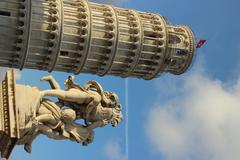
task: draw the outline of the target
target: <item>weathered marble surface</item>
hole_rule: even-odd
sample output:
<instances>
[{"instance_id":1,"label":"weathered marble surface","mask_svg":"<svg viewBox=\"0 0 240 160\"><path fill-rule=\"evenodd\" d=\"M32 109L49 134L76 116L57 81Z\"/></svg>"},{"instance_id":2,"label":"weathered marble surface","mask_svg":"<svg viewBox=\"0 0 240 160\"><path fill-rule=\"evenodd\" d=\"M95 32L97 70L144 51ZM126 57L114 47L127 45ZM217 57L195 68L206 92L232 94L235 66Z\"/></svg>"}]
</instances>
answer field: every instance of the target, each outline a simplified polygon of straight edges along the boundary
<instances>
[{"instance_id":1,"label":"weathered marble surface","mask_svg":"<svg viewBox=\"0 0 240 160\"><path fill-rule=\"evenodd\" d=\"M11 70L7 72L5 79L2 82L0 89L0 147L1 157L8 158L15 145L24 145L25 150L30 153L32 149L31 144L38 135L42 134L47 136L52 139L59 140L67 139L74 141L83 145L87 145L93 142L94 138L94 128L103 127L108 124L111 124L114 128L121 122L123 118L121 104L120 106L117 94L103 90L100 84L94 81L89 81L85 86L81 87L73 81L73 77L70 76L65 82L66 89L61 89L60 86L52 76L44 77L40 80L49 82L51 89L43 91L40 91L38 87L32 87L15 83L14 70ZM47 99L46 96L59 98L57 102L52 101L51 99ZM83 125L75 122L79 119L83 119L85 123Z\"/></svg>"},{"instance_id":2,"label":"weathered marble surface","mask_svg":"<svg viewBox=\"0 0 240 160\"><path fill-rule=\"evenodd\" d=\"M125 77L136 77L148 80L159 76L164 72L172 73L176 75L183 74L189 67L192 63L193 58L195 54L195 40L194 35L191 29L184 25L173 25L163 16L157 13L149 13L130 9L122 8L107 4L100 4L84 0L43 0L26 0L22 3L17 0L0 0L0 8L0 54L2 58L0 62L0 66L8 67L37 69L37 70L70 72L75 74L86 73L94 74L100 76L109 75Z\"/></svg>"}]
</instances>

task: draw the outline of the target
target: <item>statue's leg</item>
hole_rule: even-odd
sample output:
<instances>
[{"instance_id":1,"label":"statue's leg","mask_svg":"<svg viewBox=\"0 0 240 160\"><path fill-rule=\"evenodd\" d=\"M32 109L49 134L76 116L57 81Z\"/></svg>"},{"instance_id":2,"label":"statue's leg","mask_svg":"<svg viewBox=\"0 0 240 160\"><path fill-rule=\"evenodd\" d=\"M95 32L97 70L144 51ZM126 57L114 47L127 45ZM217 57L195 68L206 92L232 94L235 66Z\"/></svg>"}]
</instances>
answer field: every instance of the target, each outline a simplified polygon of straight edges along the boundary
<instances>
[{"instance_id":1,"label":"statue's leg","mask_svg":"<svg viewBox=\"0 0 240 160\"><path fill-rule=\"evenodd\" d=\"M68 101L72 102L76 102L80 104L81 104L88 100L87 99L91 98L88 94L84 92L77 89L71 89L66 91L64 90L59 89L56 89L52 90L48 90L42 91L40 92L42 97L46 96L50 96L59 98L59 99Z\"/></svg>"},{"instance_id":2,"label":"statue's leg","mask_svg":"<svg viewBox=\"0 0 240 160\"><path fill-rule=\"evenodd\" d=\"M38 122L45 123L45 122L55 125L56 124L56 120L52 114L42 114L44 115L40 115L35 118L36 121Z\"/></svg>"},{"instance_id":3,"label":"statue's leg","mask_svg":"<svg viewBox=\"0 0 240 160\"><path fill-rule=\"evenodd\" d=\"M48 123L52 125L56 125L57 123L57 122L53 115L51 114L41 114L43 115L38 115L37 117L32 119L32 120L28 122L25 128L26 128L27 131L28 129L28 134L29 134L33 135L35 131L39 129L38 128L40 123Z\"/></svg>"},{"instance_id":4,"label":"statue's leg","mask_svg":"<svg viewBox=\"0 0 240 160\"><path fill-rule=\"evenodd\" d=\"M40 133L38 132L37 131L34 135L33 134L29 140L28 138L28 142L24 144L24 150L29 153L31 153L32 149L32 144L33 142Z\"/></svg>"},{"instance_id":5,"label":"statue's leg","mask_svg":"<svg viewBox=\"0 0 240 160\"><path fill-rule=\"evenodd\" d=\"M41 81L48 81L50 84L52 89L61 89L61 88L57 81L50 75L49 76L43 77L42 76Z\"/></svg>"},{"instance_id":6,"label":"statue's leg","mask_svg":"<svg viewBox=\"0 0 240 160\"><path fill-rule=\"evenodd\" d=\"M39 124L39 132L47 136L52 139L59 140L67 139L67 138L59 134L58 134L51 129L51 128L45 125L41 124Z\"/></svg>"}]
</instances>

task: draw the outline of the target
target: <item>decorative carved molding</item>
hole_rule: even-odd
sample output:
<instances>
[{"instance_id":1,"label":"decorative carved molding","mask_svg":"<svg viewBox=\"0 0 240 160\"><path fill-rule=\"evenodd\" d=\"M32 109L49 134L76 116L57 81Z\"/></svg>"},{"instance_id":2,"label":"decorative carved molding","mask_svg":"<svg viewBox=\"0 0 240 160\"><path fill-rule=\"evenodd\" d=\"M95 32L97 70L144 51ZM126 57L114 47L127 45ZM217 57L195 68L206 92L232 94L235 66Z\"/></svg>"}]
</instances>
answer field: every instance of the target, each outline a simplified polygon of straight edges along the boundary
<instances>
[{"instance_id":1,"label":"decorative carved molding","mask_svg":"<svg viewBox=\"0 0 240 160\"><path fill-rule=\"evenodd\" d=\"M41 0L24 0L22 3L17 0L0 2L1 8L6 8L6 12L0 16L0 26L1 42L0 54L2 55L0 66L20 68L28 68L40 70L70 72L75 74L86 73L95 74L100 76L109 75L124 77L133 77L142 78L148 80L156 77L160 75L164 72L168 72L177 75L184 73L189 67L192 62L192 58L195 53L195 49L194 35L190 28L182 25L173 25L169 23L165 17L155 13L150 13L121 8L110 5L94 3L86 0L47 0L43 4Z\"/></svg>"}]
</instances>

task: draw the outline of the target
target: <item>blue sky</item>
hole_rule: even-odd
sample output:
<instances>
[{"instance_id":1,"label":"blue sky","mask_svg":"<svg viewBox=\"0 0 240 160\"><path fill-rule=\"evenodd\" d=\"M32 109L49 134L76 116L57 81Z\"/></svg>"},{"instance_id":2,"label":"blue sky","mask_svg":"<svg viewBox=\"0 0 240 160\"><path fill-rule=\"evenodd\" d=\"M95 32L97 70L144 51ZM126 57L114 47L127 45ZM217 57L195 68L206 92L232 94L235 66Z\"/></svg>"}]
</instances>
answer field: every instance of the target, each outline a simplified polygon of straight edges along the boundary
<instances>
[{"instance_id":1,"label":"blue sky","mask_svg":"<svg viewBox=\"0 0 240 160\"><path fill-rule=\"evenodd\" d=\"M96 80L100 82L106 90L110 90L119 94L121 103L126 107L126 99L125 92L128 91L129 109L128 120L129 118L129 133L126 135L125 131L126 120L117 128L97 129L95 142L87 147L83 147L72 142L50 140L43 136L39 137L33 144L33 153L30 155L25 153L21 146L15 149L12 156L12 160L47 160L53 159L64 160L69 159L96 160L127 160L125 159L133 160L137 159L142 160L218 160L239 160L240 154L235 150L240 148L240 138L239 134L240 122L240 100L240 84L239 80L240 70L240 21L239 17L240 13L239 7L240 1L236 0L148 0L126 0L118 1L112 0L107 2L114 3L127 8L131 8L142 11L157 12L168 18L171 23L176 24L184 24L190 26L193 30L197 38L203 38L207 39L206 45L198 51L198 55L195 63L191 70L181 76L173 76L166 73L159 78L151 81L146 81L132 78L128 79L128 88L126 88L126 80L121 78L108 76L103 78L91 75L81 74L75 78L80 84L84 84L89 80ZM40 86L43 90L50 86L38 80L49 73L30 70L25 70L21 72L21 79L17 82L34 86ZM68 74L64 73L54 72L53 74L61 84L67 78ZM126 146L130 149L126 157ZM126 136L128 137L128 144L126 145Z\"/></svg>"}]
</instances>

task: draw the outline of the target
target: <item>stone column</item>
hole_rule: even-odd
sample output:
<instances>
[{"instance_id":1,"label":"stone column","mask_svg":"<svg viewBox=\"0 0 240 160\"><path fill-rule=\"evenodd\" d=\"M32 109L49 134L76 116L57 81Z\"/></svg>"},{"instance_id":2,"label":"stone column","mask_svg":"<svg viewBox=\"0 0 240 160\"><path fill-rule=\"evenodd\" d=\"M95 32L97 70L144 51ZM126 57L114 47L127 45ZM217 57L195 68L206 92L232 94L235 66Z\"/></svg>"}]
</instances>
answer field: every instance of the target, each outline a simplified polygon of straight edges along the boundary
<instances>
[{"instance_id":1,"label":"stone column","mask_svg":"<svg viewBox=\"0 0 240 160\"><path fill-rule=\"evenodd\" d=\"M15 81L15 75L14 70L9 70L0 85L0 153L3 158L8 158L10 155L13 149L16 144L23 143L23 134L29 129L26 126L36 114L37 107L39 106L40 101L39 92L37 88L33 88L23 85L17 85Z\"/></svg>"}]
</instances>

